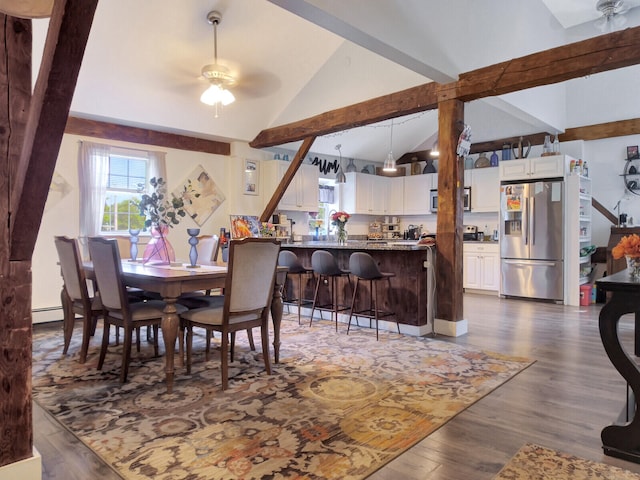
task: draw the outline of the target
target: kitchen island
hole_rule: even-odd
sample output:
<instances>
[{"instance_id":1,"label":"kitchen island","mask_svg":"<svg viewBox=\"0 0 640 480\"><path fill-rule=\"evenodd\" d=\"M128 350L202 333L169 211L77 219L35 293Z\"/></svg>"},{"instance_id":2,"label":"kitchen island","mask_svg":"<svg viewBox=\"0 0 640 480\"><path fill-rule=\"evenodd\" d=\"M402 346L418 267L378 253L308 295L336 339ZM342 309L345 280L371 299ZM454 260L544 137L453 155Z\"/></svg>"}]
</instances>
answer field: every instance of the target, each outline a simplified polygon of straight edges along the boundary
<instances>
[{"instance_id":1,"label":"kitchen island","mask_svg":"<svg viewBox=\"0 0 640 480\"><path fill-rule=\"evenodd\" d=\"M389 319L397 319L401 326L401 332L420 335L431 332L435 296L434 273L435 247L418 244L414 241L367 241L349 240L344 246L334 242L313 241L300 243L282 244L281 248L294 252L305 266L311 267L311 256L315 250L326 250L333 254L341 268L349 269L349 256L354 252L365 252L373 256L381 271L396 273L395 277L391 278L391 292L382 292L381 309L394 311L396 315ZM346 278L339 278L338 303L342 305L351 305L352 289ZM355 308L360 310L368 307L369 289L368 282L362 282L359 288L359 301ZM315 279L307 276L303 290L303 298L313 299ZM328 288L320 288L321 294L326 296L321 298L319 303L328 303ZM288 291L297 291L288 278L286 287Z\"/></svg>"}]
</instances>

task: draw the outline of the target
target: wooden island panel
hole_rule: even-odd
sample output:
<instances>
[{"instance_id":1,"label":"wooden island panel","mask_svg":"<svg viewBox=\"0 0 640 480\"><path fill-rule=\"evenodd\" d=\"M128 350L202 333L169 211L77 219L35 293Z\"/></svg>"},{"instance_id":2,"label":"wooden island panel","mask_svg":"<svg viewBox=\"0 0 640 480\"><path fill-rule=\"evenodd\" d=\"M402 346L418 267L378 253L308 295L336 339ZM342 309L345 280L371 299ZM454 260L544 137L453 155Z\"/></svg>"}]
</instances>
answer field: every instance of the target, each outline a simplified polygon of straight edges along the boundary
<instances>
[{"instance_id":1,"label":"wooden island panel","mask_svg":"<svg viewBox=\"0 0 640 480\"><path fill-rule=\"evenodd\" d=\"M377 263L381 271L394 273L397 275L391 278L391 292L386 291L387 281L383 282L380 295L383 310L393 310L396 315L387 319L391 321L395 319L401 324L416 326L426 325L428 321L427 309L428 295L427 270L424 265L429 259L430 248L426 247L402 247L394 248L390 246L373 244L368 246L366 242L358 242L344 246L331 243L309 242L301 244L283 244L280 248L293 251L304 265L311 268L311 256L315 250L326 250L333 254L341 268L348 269L350 256L353 252L362 251L370 254ZM343 277L338 279L338 305L350 305L356 278L351 277L351 286L347 279ZM360 282L357 310L369 308L369 282ZM303 298L313 299L316 279L309 275L302 277L306 283L303 289ZM321 287L319 304L329 303L329 288ZM287 279L286 288L289 292L297 292L297 280Z\"/></svg>"}]
</instances>

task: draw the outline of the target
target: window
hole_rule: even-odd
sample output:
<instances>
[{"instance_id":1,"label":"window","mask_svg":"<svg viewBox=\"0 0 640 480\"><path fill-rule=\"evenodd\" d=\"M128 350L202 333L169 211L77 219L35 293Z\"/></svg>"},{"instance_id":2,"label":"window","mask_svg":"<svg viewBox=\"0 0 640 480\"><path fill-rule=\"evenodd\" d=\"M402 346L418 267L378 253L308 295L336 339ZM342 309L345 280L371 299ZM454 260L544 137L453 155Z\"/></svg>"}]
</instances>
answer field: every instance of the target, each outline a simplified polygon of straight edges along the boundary
<instances>
[{"instance_id":1,"label":"window","mask_svg":"<svg viewBox=\"0 0 640 480\"><path fill-rule=\"evenodd\" d=\"M147 159L133 156L114 153L109 153L106 194L101 232L118 233L127 233L130 228L143 230L145 218L141 216L136 205L145 189L147 184Z\"/></svg>"}]
</instances>

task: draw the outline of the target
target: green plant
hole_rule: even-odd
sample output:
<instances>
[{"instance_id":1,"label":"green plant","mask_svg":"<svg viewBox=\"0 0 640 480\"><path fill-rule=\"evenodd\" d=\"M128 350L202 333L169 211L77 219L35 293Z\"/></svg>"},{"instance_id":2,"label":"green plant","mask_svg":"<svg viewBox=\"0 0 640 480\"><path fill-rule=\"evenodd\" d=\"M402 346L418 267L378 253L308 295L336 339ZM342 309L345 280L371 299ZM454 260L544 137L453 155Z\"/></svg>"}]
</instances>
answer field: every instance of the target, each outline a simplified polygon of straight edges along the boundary
<instances>
[{"instance_id":1,"label":"green plant","mask_svg":"<svg viewBox=\"0 0 640 480\"><path fill-rule=\"evenodd\" d=\"M177 197L173 195L169 198L168 196L166 183L162 177L157 178L153 177L149 182L153 188L153 192L149 194L143 194L140 201L136 205L139 210L141 215L145 217L145 229L153 225L172 227L179 224L181 219L187 215L184 209L184 201L182 197ZM183 188L183 194L189 193L192 196L197 198L201 195L193 190L190 179Z\"/></svg>"}]
</instances>

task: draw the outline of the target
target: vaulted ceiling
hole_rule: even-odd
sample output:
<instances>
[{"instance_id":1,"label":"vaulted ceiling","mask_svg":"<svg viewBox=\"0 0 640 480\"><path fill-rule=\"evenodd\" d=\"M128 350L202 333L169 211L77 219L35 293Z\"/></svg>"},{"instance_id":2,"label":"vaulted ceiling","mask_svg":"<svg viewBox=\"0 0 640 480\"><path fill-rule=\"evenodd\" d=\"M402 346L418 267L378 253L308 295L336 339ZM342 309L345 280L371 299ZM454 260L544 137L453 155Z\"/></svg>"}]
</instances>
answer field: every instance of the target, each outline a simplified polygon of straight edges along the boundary
<instances>
[{"instance_id":1,"label":"vaulted ceiling","mask_svg":"<svg viewBox=\"0 0 640 480\"><path fill-rule=\"evenodd\" d=\"M595 26L595 0L306 0L180 0L153 0L106 0L99 3L71 108L72 115L213 139L250 141L262 130L432 81L445 83L470 70L602 34ZM543 131L553 132L576 126L637 117L640 105L637 67L632 67L559 84L472 102L465 106L465 121L472 126L472 141L477 142ZM335 156L335 145L341 143L343 156L382 162L390 147L390 121L316 139L310 151ZM234 91L237 101L225 108L218 119L198 98L208 85L200 76L201 67L214 61L213 27L205 20L210 9L221 11L222 21L218 28L218 59L239 78ZM393 151L396 156L430 147L437 135L437 111L396 119L393 131ZM38 48L43 45L48 20L34 20L34 61L39 64ZM625 16L626 26L640 25L640 9L632 8ZM640 0L625 0L633 8Z\"/></svg>"}]
</instances>

